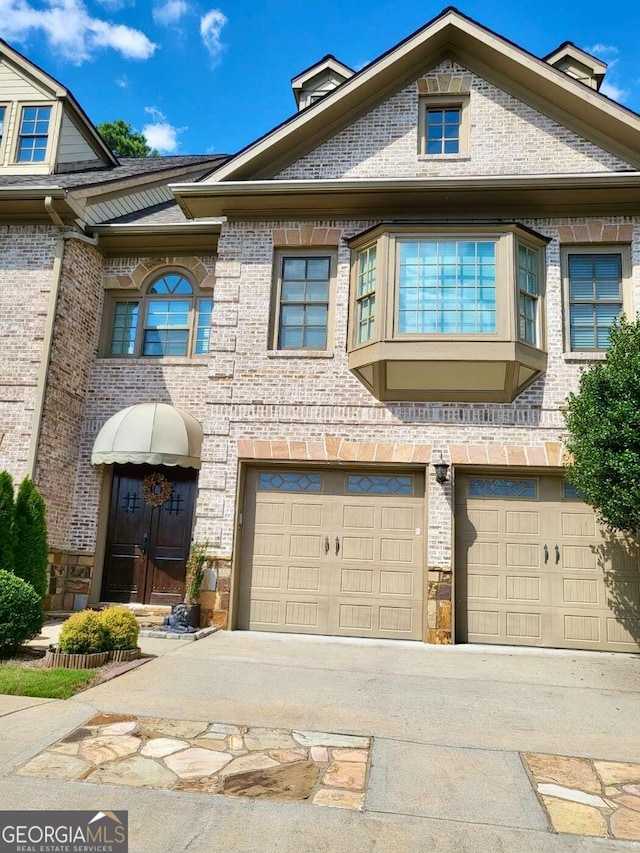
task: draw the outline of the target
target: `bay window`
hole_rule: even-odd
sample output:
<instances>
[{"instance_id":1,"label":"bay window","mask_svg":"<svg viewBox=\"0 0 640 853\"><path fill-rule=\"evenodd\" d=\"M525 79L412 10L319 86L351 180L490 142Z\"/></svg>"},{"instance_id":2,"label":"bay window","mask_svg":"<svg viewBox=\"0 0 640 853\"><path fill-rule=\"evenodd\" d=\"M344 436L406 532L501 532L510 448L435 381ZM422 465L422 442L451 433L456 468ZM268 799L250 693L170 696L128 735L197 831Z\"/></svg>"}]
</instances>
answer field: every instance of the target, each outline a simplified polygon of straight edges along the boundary
<instances>
[{"instance_id":1,"label":"bay window","mask_svg":"<svg viewBox=\"0 0 640 853\"><path fill-rule=\"evenodd\" d=\"M379 226L352 239L352 288L349 363L353 372L379 399L415 400L510 401L545 371L547 358L543 348L542 305L545 238L517 223L470 226L424 226L408 228L399 223Z\"/></svg>"}]
</instances>

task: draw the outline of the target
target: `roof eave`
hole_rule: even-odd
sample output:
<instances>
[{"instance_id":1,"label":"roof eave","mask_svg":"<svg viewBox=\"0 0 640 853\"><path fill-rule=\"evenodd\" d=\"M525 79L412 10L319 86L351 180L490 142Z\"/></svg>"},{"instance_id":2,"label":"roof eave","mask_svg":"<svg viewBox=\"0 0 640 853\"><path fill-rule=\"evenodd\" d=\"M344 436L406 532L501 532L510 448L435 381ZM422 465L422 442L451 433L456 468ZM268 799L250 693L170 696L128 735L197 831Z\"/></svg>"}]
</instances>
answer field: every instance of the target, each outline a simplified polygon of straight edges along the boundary
<instances>
[{"instance_id":1,"label":"roof eave","mask_svg":"<svg viewBox=\"0 0 640 853\"><path fill-rule=\"evenodd\" d=\"M171 185L171 189L186 215L193 218L206 216L275 219L290 216L302 218L350 218L365 217L378 219L387 217L414 218L418 215L442 217L443 208L450 217L468 217L474 214L519 217L572 215L581 212L636 212L640 206L640 172L568 175L492 176L407 179L358 179L346 180L225 182L218 184Z\"/></svg>"}]
</instances>

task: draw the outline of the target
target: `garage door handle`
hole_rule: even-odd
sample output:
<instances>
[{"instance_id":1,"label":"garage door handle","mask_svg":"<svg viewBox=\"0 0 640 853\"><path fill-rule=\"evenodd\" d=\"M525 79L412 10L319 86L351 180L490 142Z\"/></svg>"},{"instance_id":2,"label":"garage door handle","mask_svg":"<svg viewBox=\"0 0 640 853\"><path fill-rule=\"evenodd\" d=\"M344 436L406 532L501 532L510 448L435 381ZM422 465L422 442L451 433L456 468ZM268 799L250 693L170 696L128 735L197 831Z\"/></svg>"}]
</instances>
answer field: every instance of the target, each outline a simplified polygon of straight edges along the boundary
<instances>
[{"instance_id":1,"label":"garage door handle","mask_svg":"<svg viewBox=\"0 0 640 853\"><path fill-rule=\"evenodd\" d=\"M544 557L544 563L546 564L548 561L549 557L549 553L547 545L545 544L543 549Z\"/></svg>"},{"instance_id":2,"label":"garage door handle","mask_svg":"<svg viewBox=\"0 0 640 853\"><path fill-rule=\"evenodd\" d=\"M335 541L335 551L336 557L339 553L340 549L340 541L338 536L336 536Z\"/></svg>"},{"instance_id":3,"label":"garage door handle","mask_svg":"<svg viewBox=\"0 0 640 853\"><path fill-rule=\"evenodd\" d=\"M329 536L325 536L324 549L325 547L325 554L329 553L330 548Z\"/></svg>"},{"instance_id":4,"label":"garage door handle","mask_svg":"<svg viewBox=\"0 0 640 853\"><path fill-rule=\"evenodd\" d=\"M556 566L560 561L560 551L558 546L556 543L555 550L555 560Z\"/></svg>"}]
</instances>

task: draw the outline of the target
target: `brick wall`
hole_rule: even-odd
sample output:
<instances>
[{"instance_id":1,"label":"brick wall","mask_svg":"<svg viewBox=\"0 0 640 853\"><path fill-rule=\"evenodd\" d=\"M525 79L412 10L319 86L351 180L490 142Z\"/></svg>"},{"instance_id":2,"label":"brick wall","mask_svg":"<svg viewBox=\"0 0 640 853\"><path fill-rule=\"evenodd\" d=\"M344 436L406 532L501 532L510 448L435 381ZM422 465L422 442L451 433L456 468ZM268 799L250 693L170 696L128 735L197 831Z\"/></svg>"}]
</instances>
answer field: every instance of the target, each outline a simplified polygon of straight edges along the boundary
<instances>
[{"instance_id":1,"label":"brick wall","mask_svg":"<svg viewBox=\"0 0 640 853\"><path fill-rule=\"evenodd\" d=\"M629 165L591 143L491 83L450 61L446 60L382 103L278 174L279 179L379 177L419 177L453 175L484 175L589 172L629 169ZM418 157L418 91L448 91L444 83L429 86L445 78L447 88L454 77L465 78L463 85L470 89L470 151L468 156Z\"/></svg>"},{"instance_id":2,"label":"brick wall","mask_svg":"<svg viewBox=\"0 0 640 853\"><path fill-rule=\"evenodd\" d=\"M52 275L57 239L56 229L48 225L0 225L0 337L2 341L2 356L0 363L0 470L9 470L15 480L21 480L26 474L37 386L43 353L43 341L52 282Z\"/></svg>"}]
</instances>

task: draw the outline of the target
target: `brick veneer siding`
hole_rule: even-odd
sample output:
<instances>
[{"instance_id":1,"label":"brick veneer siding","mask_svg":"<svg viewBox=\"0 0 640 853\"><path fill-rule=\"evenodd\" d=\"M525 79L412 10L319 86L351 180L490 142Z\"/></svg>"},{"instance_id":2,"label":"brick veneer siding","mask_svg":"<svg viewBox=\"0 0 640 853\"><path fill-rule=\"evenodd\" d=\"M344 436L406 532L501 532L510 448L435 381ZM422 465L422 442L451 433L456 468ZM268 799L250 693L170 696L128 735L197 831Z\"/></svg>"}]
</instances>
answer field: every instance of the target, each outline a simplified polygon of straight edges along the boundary
<instances>
[{"instance_id":1,"label":"brick veneer siding","mask_svg":"<svg viewBox=\"0 0 640 853\"><path fill-rule=\"evenodd\" d=\"M17 482L27 474L27 469L37 387L43 356L43 343L50 295L53 282L53 269L57 240L56 230L50 225L0 225L0 336L2 340L2 357L0 364L0 470L7 469Z\"/></svg>"},{"instance_id":2,"label":"brick veneer siding","mask_svg":"<svg viewBox=\"0 0 640 853\"><path fill-rule=\"evenodd\" d=\"M102 274L104 259L95 248L77 240L66 240L54 330L50 365L47 381L36 470L36 482L46 501L49 548L63 550L72 547L72 518L74 491L70 486L76 479L82 430L92 359L97 350L102 312Z\"/></svg>"},{"instance_id":3,"label":"brick veneer siding","mask_svg":"<svg viewBox=\"0 0 640 853\"><path fill-rule=\"evenodd\" d=\"M629 169L629 165L571 131L479 76L450 61L446 60L382 103L278 174L278 179L361 177L412 177L421 176L558 173L590 172ZM425 90L431 82L452 74L464 79L470 91L470 150L468 155L418 157L418 93Z\"/></svg>"}]
</instances>

